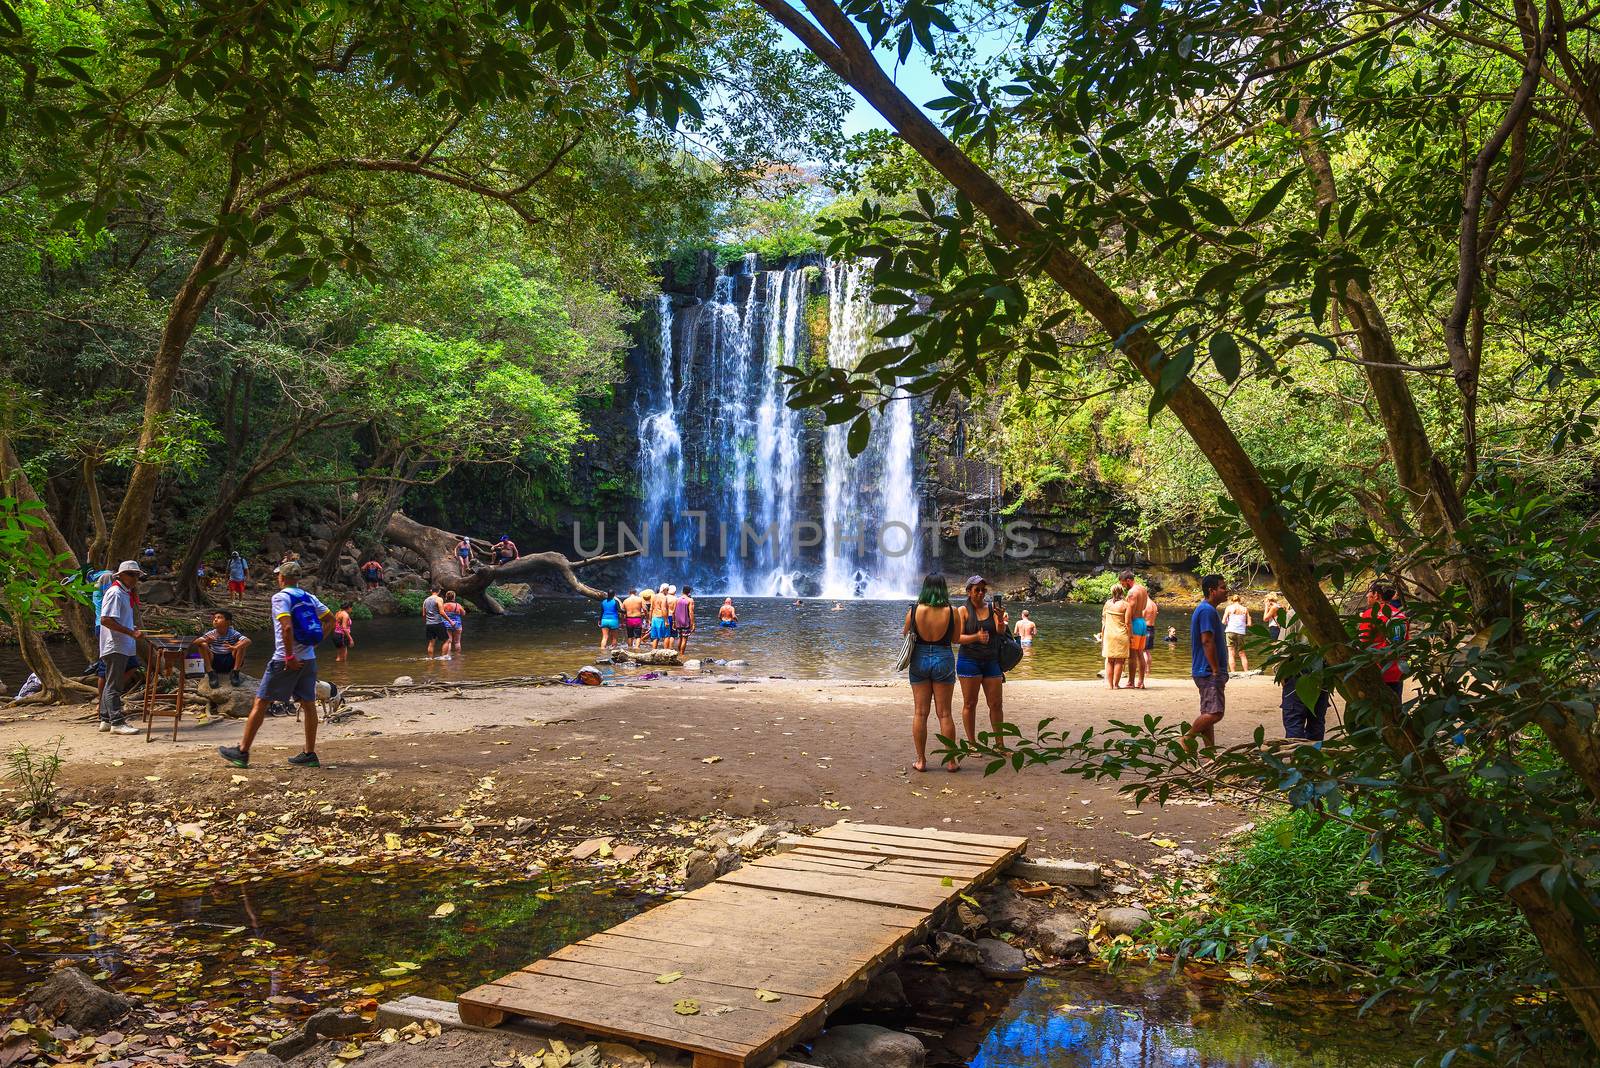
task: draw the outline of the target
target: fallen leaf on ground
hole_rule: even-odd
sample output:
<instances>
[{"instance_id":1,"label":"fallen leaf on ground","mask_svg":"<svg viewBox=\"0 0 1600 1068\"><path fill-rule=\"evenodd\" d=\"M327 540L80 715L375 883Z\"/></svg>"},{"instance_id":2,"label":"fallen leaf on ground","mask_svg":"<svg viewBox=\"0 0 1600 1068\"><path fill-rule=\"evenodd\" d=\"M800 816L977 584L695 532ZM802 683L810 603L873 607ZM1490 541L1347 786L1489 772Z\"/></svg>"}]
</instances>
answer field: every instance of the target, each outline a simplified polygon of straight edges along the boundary
<instances>
[{"instance_id":1,"label":"fallen leaf on ground","mask_svg":"<svg viewBox=\"0 0 1600 1068\"><path fill-rule=\"evenodd\" d=\"M680 970L661 974L656 977L655 982L663 985L675 982L683 977L683 973Z\"/></svg>"},{"instance_id":2,"label":"fallen leaf on ground","mask_svg":"<svg viewBox=\"0 0 1600 1068\"><path fill-rule=\"evenodd\" d=\"M775 1002L781 1000L780 995L774 993L763 989L757 989L754 993L758 1000L765 1002Z\"/></svg>"},{"instance_id":3,"label":"fallen leaf on ground","mask_svg":"<svg viewBox=\"0 0 1600 1068\"><path fill-rule=\"evenodd\" d=\"M691 999L683 999L674 1003L674 1012L680 1015L697 1015L700 1011L699 1003L695 1000Z\"/></svg>"},{"instance_id":4,"label":"fallen leaf on ground","mask_svg":"<svg viewBox=\"0 0 1600 1068\"><path fill-rule=\"evenodd\" d=\"M448 917L456 911L456 905L452 902L444 902L438 906L431 917L437 919Z\"/></svg>"},{"instance_id":5,"label":"fallen leaf on ground","mask_svg":"<svg viewBox=\"0 0 1600 1068\"><path fill-rule=\"evenodd\" d=\"M701 762L707 764L715 764L720 762L723 758L720 756L710 756L702 759Z\"/></svg>"}]
</instances>

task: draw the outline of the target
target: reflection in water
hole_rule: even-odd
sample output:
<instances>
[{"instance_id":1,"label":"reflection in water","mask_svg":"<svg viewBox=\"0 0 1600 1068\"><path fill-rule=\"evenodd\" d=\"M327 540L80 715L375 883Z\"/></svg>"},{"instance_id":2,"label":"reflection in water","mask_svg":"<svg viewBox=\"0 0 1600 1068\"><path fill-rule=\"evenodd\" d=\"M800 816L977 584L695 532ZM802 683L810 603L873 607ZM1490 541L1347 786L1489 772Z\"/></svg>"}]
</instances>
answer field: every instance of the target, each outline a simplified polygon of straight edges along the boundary
<instances>
[{"instance_id":1,"label":"reflection in water","mask_svg":"<svg viewBox=\"0 0 1600 1068\"><path fill-rule=\"evenodd\" d=\"M574 598L546 598L518 616L468 616L462 657L455 661L422 660L426 636L418 619L389 617L356 624L357 646L348 664L336 665L328 655L321 667L322 676L342 683L386 683L404 673L418 680L469 680L575 671L598 656L598 608L591 602ZM795 678L889 678L899 651L899 632L909 603L892 601L844 601L836 612L832 601L738 598L739 627L722 629L714 622L721 595L697 597L700 626L689 645L689 657L748 660L748 666L723 670ZM1094 679L1102 664L1094 635L1099 629L1099 609L1089 605L1041 604L1028 606L1040 636L1011 675L1013 679ZM1186 638L1174 646L1158 640L1153 655L1153 675L1158 678L1186 677L1190 668ZM1169 623L1187 635L1187 612L1172 608L1161 617L1161 634ZM1024 604L1008 605L1014 615Z\"/></svg>"},{"instance_id":2,"label":"reflection in water","mask_svg":"<svg viewBox=\"0 0 1600 1068\"><path fill-rule=\"evenodd\" d=\"M1407 1029L1378 1014L1359 1018L1349 1001L1326 1001L1310 990L1279 990L1253 997L1232 987L1184 981L1163 969L1133 969L1111 973L1089 967L1030 980L1001 1014L971 1060L973 1068L1251 1068L1371 1068L1405 1064L1446 1047L1428 1040L1431 1030L1423 1024Z\"/></svg>"}]
</instances>

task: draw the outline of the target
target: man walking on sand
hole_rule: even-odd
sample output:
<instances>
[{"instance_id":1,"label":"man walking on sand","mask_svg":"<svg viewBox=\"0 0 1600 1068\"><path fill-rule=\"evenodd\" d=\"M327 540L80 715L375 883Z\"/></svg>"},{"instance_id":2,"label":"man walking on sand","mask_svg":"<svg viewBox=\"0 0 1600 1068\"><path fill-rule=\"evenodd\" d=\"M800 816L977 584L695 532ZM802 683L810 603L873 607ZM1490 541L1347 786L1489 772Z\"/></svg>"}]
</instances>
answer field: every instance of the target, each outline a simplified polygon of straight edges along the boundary
<instances>
[{"instance_id":1,"label":"man walking on sand","mask_svg":"<svg viewBox=\"0 0 1600 1068\"><path fill-rule=\"evenodd\" d=\"M1147 659L1151 630L1145 614L1150 602L1149 590L1137 578L1133 571L1124 569L1119 576L1119 581L1125 591L1124 604L1124 616L1130 638L1126 688L1145 688L1145 680L1148 672Z\"/></svg>"},{"instance_id":2,"label":"man walking on sand","mask_svg":"<svg viewBox=\"0 0 1600 1068\"><path fill-rule=\"evenodd\" d=\"M128 663L137 651L137 641L142 635L137 618L137 588L143 572L136 560L126 560L118 567L115 578L103 595L99 618L100 634L99 652L105 667L105 680L99 703L99 731L125 735L138 734L138 729L124 720L123 694L128 684Z\"/></svg>"},{"instance_id":3,"label":"man walking on sand","mask_svg":"<svg viewBox=\"0 0 1600 1068\"><path fill-rule=\"evenodd\" d=\"M263 674L238 747L219 747L218 752L226 762L241 768L249 767L249 750L272 702L293 700L300 705L304 730L304 750L287 762L298 767L321 767L315 749L317 729L317 668L315 647L322 637L324 624L331 616L330 609L317 598L297 586L302 566L296 561L288 561L275 569L280 589L270 598L275 651Z\"/></svg>"},{"instance_id":4,"label":"man walking on sand","mask_svg":"<svg viewBox=\"0 0 1600 1068\"><path fill-rule=\"evenodd\" d=\"M1222 575L1205 575L1201 581L1202 599L1191 617L1192 674L1200 696L1200 713L1185 736L1185 741L1199 737L1207 748L1215 746L1214 727L1225 715L1225 688L1228 677L1227 640L1224 625L1216 606L1228 597L1227 585Z\"/></svg>"}]
</instances>

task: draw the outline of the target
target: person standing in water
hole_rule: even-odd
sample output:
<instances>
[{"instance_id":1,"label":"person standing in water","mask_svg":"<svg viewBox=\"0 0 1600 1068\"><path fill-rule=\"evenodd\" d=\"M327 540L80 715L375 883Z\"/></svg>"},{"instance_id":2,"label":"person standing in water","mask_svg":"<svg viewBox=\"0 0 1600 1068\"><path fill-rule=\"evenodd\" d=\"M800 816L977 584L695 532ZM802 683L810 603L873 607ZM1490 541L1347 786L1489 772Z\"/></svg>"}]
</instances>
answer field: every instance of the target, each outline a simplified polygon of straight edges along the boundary
<instances>
[{"instance_id":1,"label":"person standing in water","mask_svg":"<svg viewBox=\"0 0 1600 1068\"><path fill-rule=\"evenodd\" d=\"M914 635L914 643L908 665L913 701L912 734L917 757L912 767L917 772L926 771L927 720L930 709L937 715L940 735L953 741L957 738L952 712L952 699L956 678L956 659L950 647L957 634L957 611L950 604L946 582L941 574L930 574L924 578L917 602L908 610L902 631L902 635ZM949 772L959 771L959 765L952 759L944 765Z\"/></svg>"},{"instance_id":2,"label":"person standing in water","mask_svg":"<svg viewBox=\"0 0 1600 1068\"><path fill-rule=\"evenodd\" d=\"M719 625L723 627L736 627L738 620L737 612L730 597L725 599L719 610Z\"/></svg>"},{"instance_id":3,"label":"person standing in water","mask_svg":"<svg viewBox=\"0 0 1600 1068\"><path fill-rule=\"evenodd\" d=\"M351 602L346 601L341 603L333 618L333 643L337 651L335 658L336 663L348 662L349 651L356 645L353 635L353 618L351 614Z\"/></svg>"},{"instance_id":4,"label":"person standing in water","mask_svg":"<svg viewBox=\"0 0 1600 1068\"><path fill-rule=\"evenodd\" d=\"M1003 748L1003 694L1004 674L1000 667L998 634L1007 624L1004 612L986 601L987 583L980 575L971 575L966 582L966 601L957 609L959 630L955 640L959 646L955 669L963 694L963 726L968 741L976 743L976 715L979 692L985 698L994 746Z\"/></svg>"},{"instance_id":5,"label":"person standing in water","mask_svg":"<svg viewBox=\"0 0 1600 1068\"><path fill-rule=\"evenodd\" d=\"M424 623L427 642L426 649L426 659L435 659L435 645L440 645L445 653L448 653L450 645L449 637L442 614L443 600L440 596L440 587L435 583L429 587L429 593L422 603L421 612Z\"/></svg>"},{"instance_id":6,"label":"person standing in water","mask_svg":"<svg viewBox=\"0 0 1600 1068\"><path fill-rule=\"evenodd\" d=\"M599 624L600 634L600 651L603 652L617 643L616 635L621 626L622 606L612 591L607 591L600 604L601 619Z\"/></svg>"},{"instance_id":7,"label":"person standing in water","mask_svg":"<svg viewBox=\"0 0 1600 1068\"><path fill-rule=\"evenodd\" d=\"M648 602L650 613L650 643L653 650L661 647L670 638L667 614L667 586L664 582Z\"/></svg>"},{"instance_id":8,"label":"person standing in water","mask_svg":"<svg viewBox=\"0 0 1600 1068\"><path fill-rule=\"evenodd\" d=\"M646 612L646 602L640 595L637 588L630 588L628 597L623 600L622 607L628 648L637 649L642 638L644 619Z\"/></svg>"},{"instance_id":9,"label":"person standing in water","mask_svg":"<svg viewBox=\"0 0 1600 1068\"><path fill-rule=\"evenodd\" d=\"M458 657L461 653L466 609L459 601L457 591L447 591L441 609L441 614L447 633L446 651L449 655Z\"/></svg>"},{"instance_id":10,"label":"person standing in water","mask_svg":"<svg viewBox=\"0 0 1600 1068\"><path fill-rule=\"evenodd\" d=\"M695 604L692 594L692 587L686 586L682 595L678 597L673 610L673 630L676 637L676 647L680 657L685 653L687 642L695 629Z\"/></svg>"},{"instance_id":11,"label":"person standing in water","mask_svg":"<svg viewBox=\"0 0 1600 1068\"><path fill-rule=\"evenodd\" d=\"M1020 614L1020 618L1014 629L1014 633L1023 647L1031 647L1037 632L1037 626L1031 618L1028 610L1024 609Z\"/></svg>"},{"instance_id":12,"label":"person standing in water","mask_svg":"<svg viewBox=\"0 0 1600 1068\"><path fill-rule=\"evenodd\" d=\"M1221 614L1226 631L1229 660L1229 670L1248 671L1249 667L1245 647L1245 639L1250 621L1250 613L1239 594L1233 594ZM1238 663L1235 669L1235 657Z\"/></svg>"}]
</instances>

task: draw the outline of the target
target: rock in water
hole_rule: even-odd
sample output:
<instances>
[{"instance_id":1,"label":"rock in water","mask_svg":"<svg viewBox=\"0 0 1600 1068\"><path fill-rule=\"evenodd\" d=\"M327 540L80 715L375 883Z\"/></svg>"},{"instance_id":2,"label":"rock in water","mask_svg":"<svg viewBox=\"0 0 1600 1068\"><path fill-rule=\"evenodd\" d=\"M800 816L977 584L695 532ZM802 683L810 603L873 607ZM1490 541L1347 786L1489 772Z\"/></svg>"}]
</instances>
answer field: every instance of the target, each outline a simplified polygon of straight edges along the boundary
<instances>
[{"instance_id":1,"label":"rock in water","mask_svg":"<svg viewBox=\"0 0 1600 1068\"><path fill-rule=\"evenodd\" d=\"M1082 918L1067 912L1051 912L1030 924L1025 936L1044 953L1061 958L1076 957L1084 952L1088 945L1087 933Z\"/></svg>"},{"instance_id":2,"label":"rock in water","mask_svg":"<svg viewBox=\"0 0 1600 1068\"><path fill-rule=\"evenodd\" d=\"M38 1009L41 1014L83 1032L99 1031L128 1013L133 1007L133 1002L119 994L101 988L77 968L67 967L58 970L27 993L24 1001Z\"/></svg>"},{"instance_id":3,"label":"rock in water","mask_svg":"<svg viewBox=\"0 0 1600 1068\"><path fill-rule=\"evenodd\" d=\"M980 939L976 944L979 954L978 969L987 978L999 980L1023 979L1026 975L1026 958L1022 950L997 939Z\"/></svg>"},{"instance_id":4,"label":"rock in water","mask_svg":"<svg viewBox=\"0 0 1600 1068\"><path fill-rule=\"evenodd\" d=\"M934 934L932 946L934 958L943 963L952 964L975 965L980 964L981 956L978 944L960 935L942 931Z\"/></svg>"},{"instance_id":5,"label":"rock in water","mask_svg":"<svg viewBox=\"0 0 1600 1068\"><path fill-rule=\"evenodd\" d=\"M698 659L689 659L682 662L682 667L690 671L700 671L702 668L702 662Z\"/></svg>"},{"instance_id":6,"label":"rock in water","mask_svg":"<svg viewBox=\"0 0 1600 1068\"><path fill-rule=\"evenodd\" d=\"M880 972L872 977L865 991L851 1002L852 1005L871 1010L890 1011L901 1009L909 1006L902 978L895 972L886 970Z\"/></svg>"},{"instance_id":7,"label":"rock in water","mask_svg":"<svg viewBox=\"0 0 1600 1068\"><path fill-rule=\"evenodd\" d=\"M415 685L413 677L405 674L394 679L391 685L395 687L409 687Z\"/></svg>"},{"instance_id":8,"label":"rock in water","mask_svg":"<svg viewBox=\"0 0 1600 1068\"><path fill-rule=\"evenodd\" d=\"M1117 907L1099 910L1096 918L1106 933L1113 937L1124 934L1133 935L1150 922L1152 917L1148 910L1138 907Z\"/></svg>"},{"instance_id":9,"label":"rock in water","mask_svg":"<svg viewBox=\"0 0 1600 1068\"><path fill-rule=\"evenodd\" d=\"M810 1062L824 1068L922 1068L927 1054L921 1042L913 1036L870 1024L855 1024L829 1028L812 1046Z\"/></svg>"},{"instance_id":10,"label":"rock in water","mask_svg":"<svg viewBox=\"0 0 1600 1068\"><path fill-rule=\"evenodd\" d=\"M372 1030L374 1026L359 1014L346 1013L334 1008L320 1010L308 1018L304 1026L304 1032L309 1039L331 1039L346 1038Z\"/></svg>"}]
</instances>

